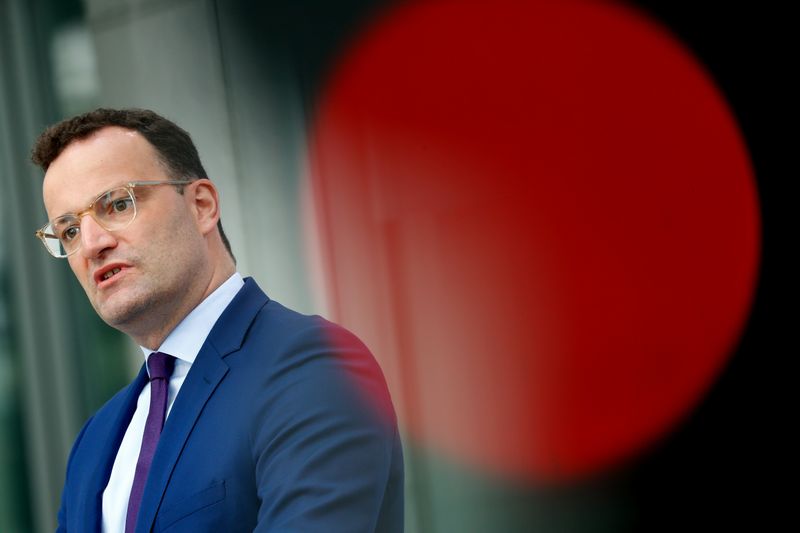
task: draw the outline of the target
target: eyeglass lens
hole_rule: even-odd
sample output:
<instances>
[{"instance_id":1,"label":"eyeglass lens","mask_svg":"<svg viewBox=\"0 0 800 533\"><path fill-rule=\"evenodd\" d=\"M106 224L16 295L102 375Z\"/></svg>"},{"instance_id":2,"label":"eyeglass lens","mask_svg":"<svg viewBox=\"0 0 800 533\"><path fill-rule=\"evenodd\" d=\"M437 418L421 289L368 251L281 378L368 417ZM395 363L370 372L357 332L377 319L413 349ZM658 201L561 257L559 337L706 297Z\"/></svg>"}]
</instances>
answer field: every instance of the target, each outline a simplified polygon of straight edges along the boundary
<instances>
[{"instance_id":1,"label":"eyeglass lens","mask_svg":"<svg viewBox=\"0 0 800 533\"><path fill-rule=\"evenodd\" d=\"M134 219L136 211L134 198L128 188L118 188L109 191L97 198L88 211L100 226L109 231L123 230ZM85 213L78 215L68 214L53 220L44 230L45 235L44 242L53 254L59 257L63 257L72 253L80 247L80 220Z\"/></svg>"}]
</instances>

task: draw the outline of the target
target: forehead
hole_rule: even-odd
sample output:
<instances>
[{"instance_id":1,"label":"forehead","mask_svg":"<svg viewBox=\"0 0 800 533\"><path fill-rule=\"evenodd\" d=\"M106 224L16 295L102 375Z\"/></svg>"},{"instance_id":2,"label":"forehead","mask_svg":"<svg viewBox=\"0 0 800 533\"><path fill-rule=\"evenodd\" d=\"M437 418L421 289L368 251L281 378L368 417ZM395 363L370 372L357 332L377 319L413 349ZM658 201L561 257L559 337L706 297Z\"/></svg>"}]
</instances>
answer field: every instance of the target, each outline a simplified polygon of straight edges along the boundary
<instances>
[{"instance_id":1,"label":"forehead","mask_svg":"<svg viewBox=\"0 0 800 533\"><path fill-rule=\"evenodd\" d=\"M48 214L51 218L61 214L82 209L98 195L108 189L130 181L164 179L165 173L155 150L143 136L135 131L117 127L106 127L85 138L74 141L66 147L51 164L45 174L43 185L43 198Z\"/></svg>"}]
</instances>

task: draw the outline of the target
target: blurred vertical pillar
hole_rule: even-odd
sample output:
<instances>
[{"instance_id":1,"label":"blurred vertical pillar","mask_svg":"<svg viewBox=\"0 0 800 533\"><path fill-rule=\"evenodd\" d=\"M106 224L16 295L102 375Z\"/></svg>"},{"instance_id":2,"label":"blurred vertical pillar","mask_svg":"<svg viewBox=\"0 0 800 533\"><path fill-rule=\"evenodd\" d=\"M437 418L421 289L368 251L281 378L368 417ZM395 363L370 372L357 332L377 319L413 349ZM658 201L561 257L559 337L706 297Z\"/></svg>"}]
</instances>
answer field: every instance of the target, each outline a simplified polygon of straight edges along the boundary
<instances>
[{"instance_id":1,"label":"blurred vertical pillar","mask_svg":"<svg viewBox=\"0 0 800 533\"><path fill-rule=\"evenodd\" d=\"M70 352L75 345L74 315L69 297L69 271L41 251L31 232L46 219L41 202L41 175L28 160L31 143L41 129L55 114L52 95L48 91L49 83L45 48L34 21L44 7L42 1L4 0L0 2L0 146L0 179L3 197L4 220L11 223L2 243L8 248L7 259L12 279L9 309L15 321L12 351L16 354L24 436L27 452L28 482L34 531L54 530L67 453L80 423L80 385Z\"/></svg>"}]
</instances>

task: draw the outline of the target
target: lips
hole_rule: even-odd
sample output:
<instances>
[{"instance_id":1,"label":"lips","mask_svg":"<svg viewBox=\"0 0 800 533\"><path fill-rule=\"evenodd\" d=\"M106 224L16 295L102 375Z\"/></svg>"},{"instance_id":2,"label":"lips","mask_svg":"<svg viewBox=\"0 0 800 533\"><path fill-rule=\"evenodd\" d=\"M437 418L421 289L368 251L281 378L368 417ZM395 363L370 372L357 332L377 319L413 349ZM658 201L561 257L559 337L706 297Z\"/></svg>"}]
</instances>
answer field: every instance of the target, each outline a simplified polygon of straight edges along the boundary
<instances>
[{"instance_id":1,"label":"lips","mask_svg":"<svg viewBox=\"0 0 800 533\"><path fill-rule=\"evenodd\" d=\"M127 267L127 265L121 264L108 264L99 269L94 272L93 277L96 285L100 286L106 284L114 278Z\"/></svg>"}]
</instances>

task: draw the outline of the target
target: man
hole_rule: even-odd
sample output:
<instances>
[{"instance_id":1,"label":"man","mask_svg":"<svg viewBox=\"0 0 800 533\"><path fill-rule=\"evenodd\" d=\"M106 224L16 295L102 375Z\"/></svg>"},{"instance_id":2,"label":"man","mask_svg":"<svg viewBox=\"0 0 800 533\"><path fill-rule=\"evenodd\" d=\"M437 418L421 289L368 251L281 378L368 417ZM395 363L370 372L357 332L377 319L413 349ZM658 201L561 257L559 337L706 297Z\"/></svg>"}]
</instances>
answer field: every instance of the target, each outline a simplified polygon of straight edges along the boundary
<instances>
[{"instance_id":1,"label":"man","mask_svg":"<svg viewBox=\"0 0 800 533\"><path fill-rule=\"evenodd\" d=\"M146 361L134 381L105 404L82 428L70 454L58 522L60 531L187 531L196 532L281 531L314 532L402 531L403 497L402 455L394 414L382 374L370 353L352 334L320 318L300 315L269 299L250 278L242 280L222 229L217 189L208 178L188 133L152 111L99 109L49 127L36 142L31 159L44 169L43 198L50 222L36 233L53 256L65 257L99 316L140 345Z\"/></svg>"}]
</instances>

